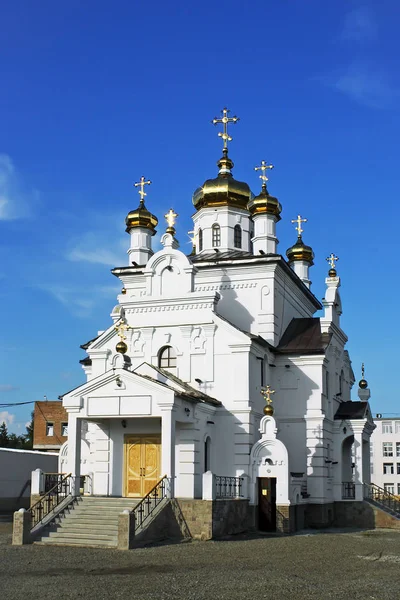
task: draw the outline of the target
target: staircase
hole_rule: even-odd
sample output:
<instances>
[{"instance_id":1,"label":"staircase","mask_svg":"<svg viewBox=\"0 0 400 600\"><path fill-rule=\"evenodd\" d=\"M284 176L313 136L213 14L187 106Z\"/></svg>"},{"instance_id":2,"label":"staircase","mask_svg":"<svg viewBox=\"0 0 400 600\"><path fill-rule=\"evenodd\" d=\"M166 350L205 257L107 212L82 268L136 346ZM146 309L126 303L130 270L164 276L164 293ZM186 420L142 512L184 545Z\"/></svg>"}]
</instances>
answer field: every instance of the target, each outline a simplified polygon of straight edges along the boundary
<instances>
[{"instance_id":1,"label":"staircase","mask_svg":"<svg viewBox=\"0 0 400 600\"><path fill-rule=\"evenodd\" d=\"M33 543L37 544L46 545L50 544L92 547L117 547L118 531L118 515L127 509L132 510L141 499L102 497L80 497L74 503L70 505L54 520L43 531L41 537Z\"/></svg>"}]
</instances>

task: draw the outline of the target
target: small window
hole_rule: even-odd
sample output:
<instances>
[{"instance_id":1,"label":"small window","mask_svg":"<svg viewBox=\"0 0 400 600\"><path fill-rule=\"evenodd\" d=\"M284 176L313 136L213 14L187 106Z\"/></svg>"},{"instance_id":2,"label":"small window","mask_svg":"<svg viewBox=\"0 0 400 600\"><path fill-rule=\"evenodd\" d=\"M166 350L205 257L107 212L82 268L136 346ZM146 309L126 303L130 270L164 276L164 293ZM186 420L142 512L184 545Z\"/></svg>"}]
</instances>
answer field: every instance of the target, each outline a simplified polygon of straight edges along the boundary
<instances>
[{"instance_id":1,"label":"small window","mask_svg":"<svg viewBox=\"0 0 400 600\"><path fill-rule=\"evenodd\" d=\"M169 370L176 368L176 355L174 349L170 346L165 346L159 351L158 362L158 367Z\"/></svg>"},{"instance_id":2,"label":"small window","mask_svg":"<svg viewBox=\"0 0 400 600\"><path fill-rule=\"evenodd\" d=\"M61 423L61 436L67 437L68 435L68 424L67 422L65 423Z\"/></svg>"},{"instance_id":3,"label":"small window","mask_svg":"<svg viewBox=\"0 0 400 600\"><path fill-rule=\"evenodd\" d=\"M397 474L400 474L400 463L397 463Z\"/></svg>"},{"instance_id":4,"label":"small window","mask_svg":"<svg viewBox=\"0 0 400 600\"><path fill-rule=\"evenodd\" d=\"M373 444L374 443L370 442L370 456L373 457Z\"/></svg>"},{"instance_id":5,"label":"small window","mask_svg":"<svg viewBox=\"0 0 400 600\"><path fill-rule=\"evenodd\" d=\"M199 228L198 233L198 248L199 252L203 250L203 232L201 228Z\"/></svg>"},{"instance_id":6,"label":"small window","mask_svg":"<svg viewBox=\"0 0 400 600\"><path fill-rule=\"evenodd\" d=\"M372 462L370 465L370 474L372 475L374 472L374 468Z\"/></svg>"},{"instance_id":7,"label":"small window","mask_svg":"<svg viewBox=\"0 0 400 600\"><path fill-rule=\"evenodd\" d=\"M217 223L212 226L212 246L215 247L220 247L221 243L221 232L220 227Z\"/></svg>"},{"instance_id":8,"label":"small window","mask_svg":"<svg viewBox=\"0 0 400 600\"><path fill-rule=\"evenodd\" d=\"M240 226L239 225L235 225L234 230L234 247L237 248L241 248L242 246L242 231Z\"/></svg>"},{"instance_id":9,"label":"small window","mask_svg":"<svg viewBox=\"0 0 400 600\"><path fill-rule=\"evenodd\" d=\"M54 436L54 424L49 422L47 422L46 425L46 435L49 436Z\"/></svg>"},{"instance_id":10,"label":"small window","mask_svg":"<svg viewBox=\"0 0 400 600\"><path fill-rule=\"evenodd\" d=\"M399 458L400 458L400 442L396 442L396 457Z\"/></svg>"},{"instance_id":11,"label":"small window","mask_svg":"<svg viewBox=\"0 0 400 600\"><path fill-rule=\"evenodd\" d=\"M394 494L394 484L392 483L384 483L384 488L385 492L387 492L391 494Z\"/></svg>"},{"instance_id":12,"label":"small window","mask_svg":"<svg viewBox=\"0 0 400 600\"><path fill-rule=\"evenodd\" d=\"M398 483L397 486L397 495L400 495L400 483Z\"/></svg>"},{"instance_id":13,"label":"small window","mask_svg":"<svg viewBox=\"0 0 400 600\"><path fill-rule=\"evenodd\" d=\"M383 463L383 474L386 475L393 475L394 473L394 464L392 463Z\"/></svg>"},{"instance_id":14,"label":"small window","mask_svg":"<svg viewBox=\"0 0 400 600\"><path fill-rule=\"evenodd\" d=\"M386 457L392 457L393 455L393 446L392 442L383 442L382 446L383 452L383 456Z\"/></svg>"},{"instance_id":15,"label":"small window","mask_svg":"<svg viewBox=\"0 0 400 600\"><path fill-rule=\"evenodd\" d=\"M209 436L208 436L205 441L204 446L204 471L206 472L210 470L211 470L211 440Z\"/></svg>"},{"instance_id":16,"label":"small window","mask_svg":"<svg viewBox=\"0 0 400 600\"><path fill-rule=\"evenodd\" d=\"M328 399L329 399L329 371L326 371L325 374L325 394Z\"/></svg>"},{"instance_id":17,"label":"small window","mask_svg":"<svg viewBox=\"0 0 400 600\"><path fill-rule=\"evenodd\" d=\"M396 421L395 424L395 432L396 434L400 433L400 421Z\"/></svg>"},{"instance_id":18,"label":"small window","mask_svg":"<svg viewBox=\"0 0 400 600\"><path fill-rule=\"evenodd\" d=\"M382 422L382 433L385 434L392 434L392 422L388 421L389 422Z\"/></svg>"}]
</instances>

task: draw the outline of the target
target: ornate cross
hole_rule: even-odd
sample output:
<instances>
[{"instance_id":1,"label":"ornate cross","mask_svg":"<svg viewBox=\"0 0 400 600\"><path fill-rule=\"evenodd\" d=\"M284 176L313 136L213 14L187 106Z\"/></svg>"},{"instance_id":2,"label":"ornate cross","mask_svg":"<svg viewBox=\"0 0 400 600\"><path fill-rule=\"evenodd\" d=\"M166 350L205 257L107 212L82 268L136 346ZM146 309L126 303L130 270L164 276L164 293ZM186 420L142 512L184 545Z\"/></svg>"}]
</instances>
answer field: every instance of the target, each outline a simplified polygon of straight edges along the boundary
<instances>
[{"instance_id":1,"label":"ornate cross","mask_svg":"<svg viewBox=\"0 0 400 600\"><path fill-rule=\"evenodd\" d=\"M121 318L120 322L116 325L115 326L115 331L116 329L119 337L120 337L121 341L125 340L126 338L125 332L129 331L127 330L133 329L132 327L128 325L125 318Z\"/></svg>"},{"instance_id":2,"label":"ornate cross","mask_svg":"<svg viewBox=\"0 0 400 600\"><path fill-rule=\"evenodd\" d=\"M174 209L171 208L168 213L167 212L164 216L167 222L169 228L173 228L175 224L176 220L176 219L179 215L172 210Z\"/></svg>"},{"instance_id":3,"label":"ornate cross","mask_svg":"<svg viewBox=\"0 0 400 600\"><path fill-rule=\"evenodd\" d=\"M364 379L365 374L365 370L364 363L362 363L361 372L362 370L362 379Z\"/></svg>"},{"instance_id":4,"label":"ornate cross","mask_svg":"<svg viewBox=\"0 0 400 600\"><path fill-rule=\"evenodd\" d=\"M339 259L339 257L335 256L332 252L331 255L325 259L329 262L329 263L332 269L335 269L336 264L335 264Z\"/></svg>"},{"instance_id":5,"label":"ornate cross","mask_svg":"<svg viewBox=\"0 0 400 600\"><path fill-rule=\"evenodd\" d=\"M270 389L270 385L267 385L265 389L260 392L266 401L268 405L272 404L272 400L271 395L275 393L275 390L272 390Z\"/></svg>"},{"instance_id":6,"label":"ornate cross","mask_svg":"<svg viewBox=\"0 0 400 600\"><path fill-rule=\"evenodd\" d=\"M298 215L296 220L291 220L292 223L297 223L297 227L294 229L296 229L298 233L298 237L301 237L301 234L303 231L301 224L307 222L307 219L302 219L300 215Z\"/></svg>"},{"instance_id":7,"label":"ornate cross","mask_svg":"<svg viewBox=\"0 0 400 600\"><path fill-rule=\"evenodd\" d=\"M263 186L266 186L266 184L268 180L266 173L267 170L272 170L275 166L271 164L267 164L266 161L262 160L260 166L259 166L254 167L255 172L256 171L262 170L262 174L258 177L263 181Z\"/></svg>"},{"instance_id":8,"label":"ornate cross","mask_svg":"<svg viewBox=\"0 0 400 600\"><path fill-rule=\"evenodd\" d=\"M144 176L142 176L139 182L134 183L134 187L140 187L140 191L139 189L138 192L141 198L140 202L141 202L142 205L144 202L144 198L147 194L144 191L144 186L146 185L150 185L152 182L149 180L146 181Z\"/></svg>"},{"instance_id":9,"label":"ornate cross","mask_svg":"<svg viewBox=\"0 0 400 600\"><path fill-rule=\"evenodd\" d=\"M222 112L222 118L215 118L212 120L212 124L216 125L221 122L223 126L223 132L218 132L218 136L222 138L224 143L224 150L227 150L228 146L228 141L232 141L232 137L228 133L228 123L235 123L240 120L237 116L231 117L228 116L229 112L231 111L224 107L221 112Z\"/></svg>"}]
</instances>

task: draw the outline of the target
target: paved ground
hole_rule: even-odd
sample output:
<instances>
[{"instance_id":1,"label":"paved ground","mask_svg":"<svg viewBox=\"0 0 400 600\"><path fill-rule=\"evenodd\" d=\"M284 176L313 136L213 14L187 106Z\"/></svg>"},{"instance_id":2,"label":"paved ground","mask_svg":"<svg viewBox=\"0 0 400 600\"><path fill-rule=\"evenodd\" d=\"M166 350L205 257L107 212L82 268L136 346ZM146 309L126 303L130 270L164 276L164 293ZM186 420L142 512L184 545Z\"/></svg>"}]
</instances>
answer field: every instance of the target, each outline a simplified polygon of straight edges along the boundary
<instances>
[{"instance_id":1,"label":"paved ground","mask_svg":"<svg viewBox=\"0 0 400 600\"><path fill-rule=\"evenodd\" d=\"M126 600L225 600L256 600L260 599L321 600L332 599L361 600L400 600L400 532L385 530L376 531L332 532L281 537L234 538L228 541L183 543L174 545L148 547L126 552L114 550L35 546L11 547L11 525L0 523L0 600L50 600L77 599L112 600L122 598Z\"/></svg>"}]
</instances>

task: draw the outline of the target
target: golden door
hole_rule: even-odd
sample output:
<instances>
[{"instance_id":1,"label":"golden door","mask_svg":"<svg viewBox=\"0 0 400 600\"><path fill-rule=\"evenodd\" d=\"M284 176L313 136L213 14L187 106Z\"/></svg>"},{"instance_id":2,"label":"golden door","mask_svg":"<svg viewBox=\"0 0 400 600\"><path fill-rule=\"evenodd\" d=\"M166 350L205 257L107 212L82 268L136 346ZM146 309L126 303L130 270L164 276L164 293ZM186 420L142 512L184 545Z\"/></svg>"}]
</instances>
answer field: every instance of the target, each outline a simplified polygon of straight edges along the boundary
<instances>
[{"instance_id":1,"label":"golden door","mask_svg":"<svg viewBox=\"0 0 400 600\"><path fill-rule=\"evenodd\" d=\"M161 438L158 436L136 436L128 435L124 437L125 460L125 496L130 497L144 497L156 484L160 477L160 464Z\"/></svg>"}]
</instances>

